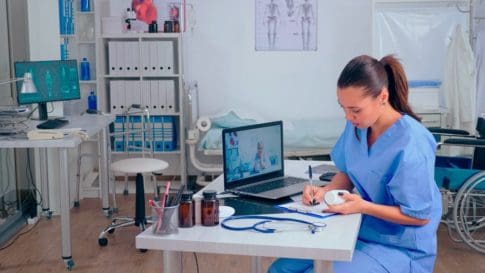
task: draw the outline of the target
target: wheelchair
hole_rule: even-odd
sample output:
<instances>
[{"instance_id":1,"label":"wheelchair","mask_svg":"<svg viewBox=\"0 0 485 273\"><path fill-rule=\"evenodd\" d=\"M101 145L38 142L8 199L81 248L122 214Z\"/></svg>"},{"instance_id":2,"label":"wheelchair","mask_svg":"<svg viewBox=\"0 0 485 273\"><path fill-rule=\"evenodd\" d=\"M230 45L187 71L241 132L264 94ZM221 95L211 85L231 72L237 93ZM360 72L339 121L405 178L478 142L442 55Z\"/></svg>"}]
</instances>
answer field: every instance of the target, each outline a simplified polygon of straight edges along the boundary
<instances>
[{"instance_id":1,"label":"wheelchair","mask_svg":"<svg viewBox=\"0 0 485 273\"><path fill-rule=\"evenodd\" d=\"M437 184L440 189L442 196L443 209L441 222L447 226L449 237L456 242L464 242L473 249L481 253L485 254L485 117L479 117L476 128L478 135L472 135L468 132L463 130L435 128L428 128L431 133L437 138L439 148L446 146L455 146L468 147L473 150L473 157L459 156L437 156L435 167L435 179Z\"/></svg>"}]
</instances>

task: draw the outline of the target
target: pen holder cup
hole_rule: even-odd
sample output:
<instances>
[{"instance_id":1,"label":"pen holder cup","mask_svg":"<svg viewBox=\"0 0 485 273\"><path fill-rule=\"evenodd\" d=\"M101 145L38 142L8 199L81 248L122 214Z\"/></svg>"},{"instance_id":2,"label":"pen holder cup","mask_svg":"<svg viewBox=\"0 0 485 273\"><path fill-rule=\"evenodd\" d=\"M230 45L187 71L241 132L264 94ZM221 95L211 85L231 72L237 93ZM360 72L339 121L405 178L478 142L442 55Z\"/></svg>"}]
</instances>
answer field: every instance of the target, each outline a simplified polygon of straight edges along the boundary
<instances>
[{"instance_id":1,"label":"pen holder cup","mask_svg":"<svg viewBox=\"0 0 485 273\"><path fill-rule=\"evenodd\" d=\"M175 205L177 206L164 207L162 212L162 208L152 206L152 218L153 222L152 229L153 234L161 235L174 234L178 233L178 209L179 205Z\"/></svg>"}]
</instances>

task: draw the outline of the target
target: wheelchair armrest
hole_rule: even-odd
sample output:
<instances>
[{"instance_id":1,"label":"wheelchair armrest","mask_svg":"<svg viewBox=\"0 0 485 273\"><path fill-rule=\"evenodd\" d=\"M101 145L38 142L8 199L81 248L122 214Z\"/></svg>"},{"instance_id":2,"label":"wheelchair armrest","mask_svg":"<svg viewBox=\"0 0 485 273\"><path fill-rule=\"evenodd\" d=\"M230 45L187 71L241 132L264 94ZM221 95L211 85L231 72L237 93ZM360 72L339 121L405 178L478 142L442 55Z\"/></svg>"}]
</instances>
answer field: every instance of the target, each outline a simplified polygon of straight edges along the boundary
<instances>
[{"instance_id":1,"label":"wheelchair armrest","mask_svg":"<svg viewBox=\"0 0 485 273\"><path fill-rule=\"evenodd\" d=\"M448 135L453 136L451 135L464 136L468 136L471 134L467 131L458 129L449 129L437 127L429 127L428 129L431 133L444 135Z\"/></svg>"},{"instance_id":2,"label":"wheelchair armrest","mask_svg":"<svg viewBox=\"0 0 485 273\"><path fill-rule=\"evenodd\" d=\"M450 145L469 146L476 147L485 148L485 139L480 139L462 138L449 138L445 140L444 139L443 144Z\"/></svg>"}]
</instances>

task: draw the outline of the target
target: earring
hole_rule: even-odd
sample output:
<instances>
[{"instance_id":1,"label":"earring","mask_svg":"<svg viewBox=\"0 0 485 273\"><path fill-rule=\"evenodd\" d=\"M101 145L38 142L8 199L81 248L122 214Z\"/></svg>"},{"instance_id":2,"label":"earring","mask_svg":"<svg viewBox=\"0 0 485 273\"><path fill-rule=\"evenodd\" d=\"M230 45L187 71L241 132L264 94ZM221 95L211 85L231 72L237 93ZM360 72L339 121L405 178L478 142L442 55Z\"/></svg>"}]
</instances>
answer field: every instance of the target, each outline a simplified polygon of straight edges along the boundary
<instances>
[{"instance_id":1,"label":"earring","mask_svg":"<svg viewBox=\"0 0 485 273\"><path fill-rule=\"evenodd\" d=\"M385 105L387 103L385 101L381 101L381 105Z\"/></svg>"}]
</instances>

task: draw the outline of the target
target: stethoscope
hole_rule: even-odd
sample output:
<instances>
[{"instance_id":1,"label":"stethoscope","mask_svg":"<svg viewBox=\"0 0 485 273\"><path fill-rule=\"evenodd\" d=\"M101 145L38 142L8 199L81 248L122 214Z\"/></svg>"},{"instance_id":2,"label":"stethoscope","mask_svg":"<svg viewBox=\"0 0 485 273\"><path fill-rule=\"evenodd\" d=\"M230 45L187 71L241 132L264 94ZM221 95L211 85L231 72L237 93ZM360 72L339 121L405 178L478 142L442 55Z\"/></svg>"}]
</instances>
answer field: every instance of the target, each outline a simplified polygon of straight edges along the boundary
<instances>
[{"instance_id":1,"label":"stethoscope","mask_svg":"<svg viewBox=\"0 0 485 273\"><path fill-rule=\"evenodd\" d=\"M271 228L264 225L273 222L288 222L306 225L309 231L313 234L322 231L325 226L326 228L326 223L312 222L293 218L281 217L266 216L256 215L246 215L244 216L232 216L225 219L221 222L221 226L229 230L238 231L252 230L263 233L274 233L280 231L276 228ZM250 219L261 220L255 223L244 226L232 226L228 225L228 222L233 222L239 220L252 220Z\"/></svg>"}]
</instances>

